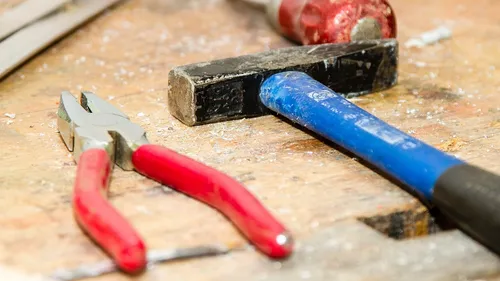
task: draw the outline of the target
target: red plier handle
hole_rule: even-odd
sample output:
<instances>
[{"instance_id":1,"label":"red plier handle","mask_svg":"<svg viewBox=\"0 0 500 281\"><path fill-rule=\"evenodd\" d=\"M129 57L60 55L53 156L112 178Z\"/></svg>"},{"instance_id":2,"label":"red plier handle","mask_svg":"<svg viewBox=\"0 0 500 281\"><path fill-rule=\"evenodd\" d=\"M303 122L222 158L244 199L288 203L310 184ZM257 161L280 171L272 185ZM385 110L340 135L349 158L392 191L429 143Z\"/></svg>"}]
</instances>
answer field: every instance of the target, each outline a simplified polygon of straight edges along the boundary
<instances>
[{"instance_id":1,"label":"red plier handle","mask_svg":"<svg viewBox=\"0 0 500 281\"><path fill-rule=\"evenodd\" d=\"M79 158L76 177L72 199L75 218L83 230L100 246L111 256L119 268L124 271L130 273L135 273L144 269L147 263L146 252L146 247L142 238L132 226L107 200L107 195L110 177L113 163L111 162L107 152L103 149L90 149L82 153Z\"/></svg>"},{"instance_id":2,"label":"red plier handle","mask_svg":"<svg viewBox=\"0 0 500 281\"><path fill-rule=\"evenodd\" d=\"M132 161L136 170L142 174L172 188L188 195L211 206L219 211L235 224L238 229L259 249L268 256L274 258L282 258L288 256L292 249L292 238L283 225L274 218L266 208L242 185L232 178L214 169L192 159L160 146L148 144L140 147L132 154Z\"/></svg>"},{"instance_id":3,"label":"red plier handle","mask_svg":"<svg viewBox=\"0 0 500 281\"><path fill-rule=\"evenodd\" d=\"M137 172L209 205L222 213L261 251L268 256L274 258L285 258L293 251L293 241L285 227L272 216L257 199L238 182L230 177L216 170L194 160L161 146L147 144L141 146L132 153L132 162ZM125 219L107 202L105 194L108 184L110 172L110 160L105 150L97 149L86 150L80 157L73 199L76 217L82 226L98 244L102 246L114 259L120 268L128 272L135 272L143 269L146 264L145 246L141 237Z\"/></svg>"}]
</instances>

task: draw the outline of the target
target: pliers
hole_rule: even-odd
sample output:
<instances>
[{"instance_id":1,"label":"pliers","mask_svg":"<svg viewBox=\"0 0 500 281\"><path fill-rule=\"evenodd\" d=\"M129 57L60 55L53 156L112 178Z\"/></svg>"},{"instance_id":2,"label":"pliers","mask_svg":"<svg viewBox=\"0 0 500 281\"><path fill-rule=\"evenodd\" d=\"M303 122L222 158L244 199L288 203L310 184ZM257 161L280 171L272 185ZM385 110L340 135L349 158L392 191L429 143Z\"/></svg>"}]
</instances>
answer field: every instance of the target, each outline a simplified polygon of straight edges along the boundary
<instances>
[{"instance_id":1,"label":"pliers","mask_svg":"<svg viewBox=\"0 0 500 281\"><path fill-rule=\"evenodd\" d=\"M73 152L74 159L77 164L76 178L72 197L72 203L76 221L89 236L109 254L119 268L126 273L136 273L143 270L147 265L146 246L142 238L126 219L107 201L106 196L114 163L126 171L135 170L141 174L173 189L179 191L216 209L226 216L256 248L271 258L284 258L290 255L293 249L293 240L289 231L248 191L236 180L208 166L161 146L149 144L144 130L138 125L131 122L127 116L109 103L90 92L82 92L80 102L69 92L65 91L61 93L58 111L58 130L68 150Z\"/></svg>"}]
</instances>

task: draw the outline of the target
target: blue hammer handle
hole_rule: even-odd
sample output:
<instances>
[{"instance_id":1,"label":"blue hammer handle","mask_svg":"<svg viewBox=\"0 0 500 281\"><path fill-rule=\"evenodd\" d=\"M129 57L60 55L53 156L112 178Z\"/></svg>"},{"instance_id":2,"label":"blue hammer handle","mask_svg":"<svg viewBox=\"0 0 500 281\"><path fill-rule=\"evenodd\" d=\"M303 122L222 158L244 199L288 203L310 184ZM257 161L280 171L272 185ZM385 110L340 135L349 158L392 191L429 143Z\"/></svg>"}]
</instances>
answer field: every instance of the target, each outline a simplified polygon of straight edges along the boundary
<instances>
[{"instance_id":1,"label":"blue hammer handle","mask_svg":"<svg viewBox=\"0 0 500 281\"><path fill-rule=\"evenodd\" d=\"M306 74L301 72L290 71L276 74L265 80L261 87L260 98L262 103L271 110L341 146L401 182L432 204L436 205L443 213L447 215L465 232L500 255L500 177L465 162L443 152L393 127L352 103Z\"/></svg>"}]
</instances>

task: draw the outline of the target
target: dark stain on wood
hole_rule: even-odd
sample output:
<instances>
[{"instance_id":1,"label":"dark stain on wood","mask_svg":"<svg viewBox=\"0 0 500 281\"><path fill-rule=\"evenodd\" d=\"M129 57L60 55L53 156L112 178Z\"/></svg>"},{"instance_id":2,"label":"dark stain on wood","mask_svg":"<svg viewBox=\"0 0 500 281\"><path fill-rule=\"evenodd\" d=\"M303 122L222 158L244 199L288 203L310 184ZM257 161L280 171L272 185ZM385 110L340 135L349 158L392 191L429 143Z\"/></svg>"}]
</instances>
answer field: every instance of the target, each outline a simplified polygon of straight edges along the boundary
<instances>
[{"instance_id":1,"label":"dark stain on wood","mask_svg":"<svg viewBox=\"0 0 500 281\"><path fill-rule=\"evenodd\" d=\"M55 112L51 111L47 113L47 117L49 117L51 119L55 119L57 118L57 114Z\"/></svg>"},{"instance_id":2,"label":"dark stain on wood","mask_svg":"<svg viewBox=\"0 0 500 281\"><path fill-rule=\"evenodd\" d=\"M403 84L406 89L407 94L413 95L413 96L421 98L425 100L441 100L449 102L455 102L461 99L462 96L454 92L450 89L445 87L441 87L437 85L433 84L426 84L422 85L421 82L407 81Z\"/></svg>"}]
</instances>

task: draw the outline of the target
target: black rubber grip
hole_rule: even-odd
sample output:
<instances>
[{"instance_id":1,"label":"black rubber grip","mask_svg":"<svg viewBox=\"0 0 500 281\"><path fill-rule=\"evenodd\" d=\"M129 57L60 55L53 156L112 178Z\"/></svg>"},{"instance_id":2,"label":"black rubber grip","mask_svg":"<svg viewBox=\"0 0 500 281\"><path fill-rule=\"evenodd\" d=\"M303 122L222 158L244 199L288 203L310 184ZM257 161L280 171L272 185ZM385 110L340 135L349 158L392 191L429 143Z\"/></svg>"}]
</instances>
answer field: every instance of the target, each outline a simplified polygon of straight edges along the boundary
<instances>
[{"instance_id":1,"label":"black rubber grip","mask_svg":"<svg viewBox=\"0 0 500 281\"><path fill-rule=\"evenodd\" d=\"M479 242L484 245L497 254L500 254L500 176L468 164L463 164L451 168L441 175L435 186L433 197L433 201L440 210L452 220L460 229Z\"/></svg>"}]
</instances>

